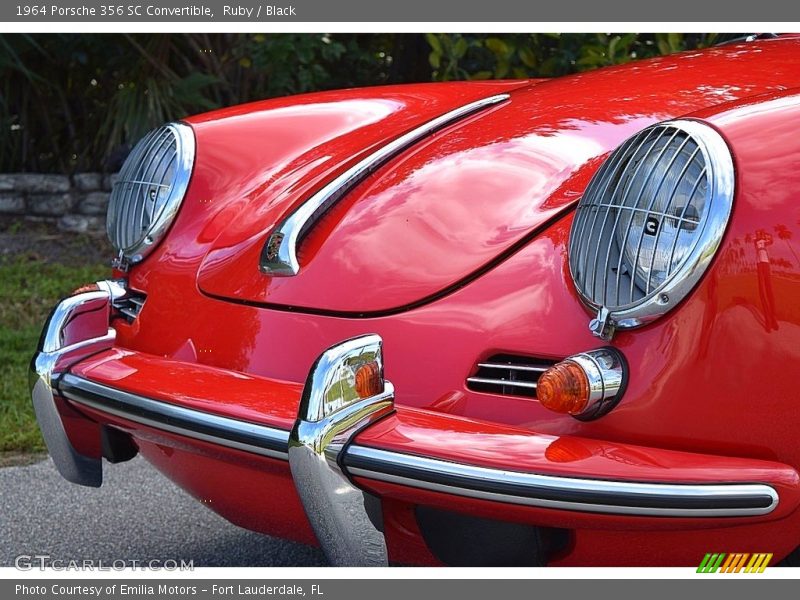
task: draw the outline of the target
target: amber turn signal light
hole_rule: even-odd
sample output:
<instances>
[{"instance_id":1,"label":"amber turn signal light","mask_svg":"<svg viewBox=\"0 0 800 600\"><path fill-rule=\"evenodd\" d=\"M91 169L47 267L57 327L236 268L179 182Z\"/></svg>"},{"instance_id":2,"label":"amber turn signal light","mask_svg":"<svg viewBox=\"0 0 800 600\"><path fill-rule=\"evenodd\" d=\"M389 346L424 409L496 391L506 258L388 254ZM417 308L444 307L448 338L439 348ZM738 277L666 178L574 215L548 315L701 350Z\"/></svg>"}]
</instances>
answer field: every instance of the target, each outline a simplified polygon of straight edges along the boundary
<instances>
[{"instance_id":1,"label":"amber turn signal light","mask_svg":"<svg viewBox=\"0 0 800 600\"><path fill-rule=\"evenodd\" d=\"M100 289L97 283L89 283L91 284L86 284L74 290L71 295L75 295L88 292L97 291Z\"/></svg>"},{"instance_id":2,"label":"amber turn signal light","mask_svg":"<svg viewBox=\"0 0 800 600\"><path fill-rule=\"evenodd\" d=\"M594 419L605 414L615 406L621 398L627 378L625 360L621 353L612 347L590 351L572 356L552 366L541 375L537 383L537 398L542 406L555 412L571 415L582 420Z\"/></svg>"},{"instance_id":3,"label":"amber turn signal light","mask_svg":"<svg viewBox=\"0 0 800 600\"><path fill-rule=\"evenodd\" d=\"M383 382L380 371L380 367L376 361L371 361L360 366L355 373L355 386L358 396L363 399L378 395L383 392Z\"/></svg>"},{"instance_id":4,"label":"amber turn signal light","mask_svg":"<svg viewBox=\"0 0 800 600\"><path fill-rule=\"evenodd\" d=\"M566 360L551 367L540 376L537 385L537 398L544 407L558 413L579 414L586 408L590 395L589 382L586 374L578 364L569 360Z\"/></svg>"}]
</instances>

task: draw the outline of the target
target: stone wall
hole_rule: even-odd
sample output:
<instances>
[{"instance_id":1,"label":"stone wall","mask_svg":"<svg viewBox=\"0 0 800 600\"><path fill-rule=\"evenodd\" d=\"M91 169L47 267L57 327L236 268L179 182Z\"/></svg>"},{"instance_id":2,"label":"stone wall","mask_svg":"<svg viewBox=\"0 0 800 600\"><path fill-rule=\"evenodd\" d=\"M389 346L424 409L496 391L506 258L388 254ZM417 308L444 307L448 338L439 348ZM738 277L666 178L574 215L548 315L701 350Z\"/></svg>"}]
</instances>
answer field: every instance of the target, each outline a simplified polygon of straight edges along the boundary
<instances>
[{"instance_id":1,"label":"stone wall","mask_svg":"<svg viewBox=\"0 0 800 600\"><path fill-rule=\"evenodd\" d=\"M110 192L117 175L104 175L100 173L79 173L71 176L61 175L29 173L16 173L12 174L0 174L0 215L16 215L51 221L57 224L60 230L71 232L91 232L104 230Z\"/></svg>"}]
</instances>

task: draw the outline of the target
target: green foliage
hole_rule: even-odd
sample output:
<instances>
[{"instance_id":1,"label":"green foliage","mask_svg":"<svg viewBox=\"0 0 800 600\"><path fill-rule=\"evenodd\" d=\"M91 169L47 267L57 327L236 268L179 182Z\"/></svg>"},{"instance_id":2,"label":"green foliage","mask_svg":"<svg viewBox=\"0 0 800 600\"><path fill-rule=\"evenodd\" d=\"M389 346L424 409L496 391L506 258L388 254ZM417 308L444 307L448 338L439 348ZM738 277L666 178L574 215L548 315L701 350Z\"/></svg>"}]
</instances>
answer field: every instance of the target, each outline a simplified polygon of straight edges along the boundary
<instances>
[{"instance_id":1,"label":"green foliage","mask_svg":"<svg viewBox=\"0 0 800 600\"><path fill-rule=\"evenodd\" d=\"M79 170L115 170L129 147L148 130L168 120L210 109L264 98L319 90L387 83L481 79L551 77L642 58L710 45L721 39L715 34L187 34L0 34L0 171L72 172Z\"/></svg>"},{"instance_id":2,"label":"green foliage","mask_svg":"<svg viewBox=\"0 0 800 600\"><path fill-rule=\"evenodd\" d=\"M427 34L426 39L430 47L429 61L433 71L433 80L486 79L553 77L610 65L622 64L635 59L644 58L712 45L720 40L719 34L632 34L564 34L546 33L542 34L514 34L496 35L474 34Z\"/></svg>"},{"instance_id":3,"label":"green foliage","mask_svg":"<svg viewBox=\"0 0 800 600\"><path fill-rule=\"evenodd\" d=\"M75 266L27 261L23 257L11 260L0 260L0 452L11 451L34 451L44 449L32 408L27 384L28 367L44 321L48 312L57 301L83 282L97 280L107 276L108 267L100 265Z\"/></svg>"},{"instance_id":4,"label":"green foliage","mask_svg":"<svg viewBox=\"0 0 800 600\"><path fill-rule=\"evenodd\" d=\"M114 170L129 147L148 130L166 121L215 108L264 98L323 89L379 83L387 79L390 49L398 47L392 36L301 34L40 34L34 35L0 34L0 150L0 171L73 172L79 170Z\"/></svg>"}]
</instances>

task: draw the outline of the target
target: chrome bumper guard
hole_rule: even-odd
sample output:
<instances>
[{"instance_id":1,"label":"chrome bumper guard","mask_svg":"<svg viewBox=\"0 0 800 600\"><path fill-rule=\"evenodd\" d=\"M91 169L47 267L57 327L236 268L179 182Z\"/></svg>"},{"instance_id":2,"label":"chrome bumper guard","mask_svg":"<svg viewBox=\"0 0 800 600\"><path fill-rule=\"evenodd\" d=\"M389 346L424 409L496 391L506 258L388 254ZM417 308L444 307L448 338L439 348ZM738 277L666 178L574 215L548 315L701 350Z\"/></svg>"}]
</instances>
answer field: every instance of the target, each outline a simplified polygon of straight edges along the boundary
<instances>
[{"instance_id":1,"label":"chrome bumper guard","mask_svg":"<svg viewBox=\"0 0 800 600\"><path fill-rule=\"evenodd\" d=\"M99 282L98 290L75 295L60 302L48 321L32 364L31 389L35 411L49 451L59 472L70 482L97 487L102 483L101 459L80 455L69 441L55 405L56 393L74 402L151 427L289 462L296 489L320 543L332 565L353 566L377 566L389 564L381 525L379 500L354 485L351 477L359 477L460 496L528 506L608 514L671 517L723 517L764 515L774 511L779 499L775 488L761 483L682 484L611 481L516 472L447 461L357 445L351 441L360 430L395 411L393 386L383 378L382 341L376 334L345 341L324 352L314 364L305 385L296 423L290 431L210 414L125 392L68 373L69 367L92 354L113 347L115 336L108 320L112 302L125 293L119 282ZM374 393L363 398L363 373L377 378L368 389Z\"/></svg>"},{"instance_id":2,"label":"chrome bumper guard","mask_svg":"<svg viewBox=\"0 0 800 600\"><path fill-rule=\"evenodd\" d=\"M86 456L76 451L68 438L55 403L54 390L57 380L70 366L91 355L113 347L116 335L115 330L109 327L111 302L125 294L125 288L117 281L105 281L97 283L95 290L74 295L63 300L55 307L48 318L38 344L37 351L32 360L29 381L34 410L48 451L61 475L70 482L98 488L102 482L102 466L100 458Z\"/></svg>"}]
</instances>

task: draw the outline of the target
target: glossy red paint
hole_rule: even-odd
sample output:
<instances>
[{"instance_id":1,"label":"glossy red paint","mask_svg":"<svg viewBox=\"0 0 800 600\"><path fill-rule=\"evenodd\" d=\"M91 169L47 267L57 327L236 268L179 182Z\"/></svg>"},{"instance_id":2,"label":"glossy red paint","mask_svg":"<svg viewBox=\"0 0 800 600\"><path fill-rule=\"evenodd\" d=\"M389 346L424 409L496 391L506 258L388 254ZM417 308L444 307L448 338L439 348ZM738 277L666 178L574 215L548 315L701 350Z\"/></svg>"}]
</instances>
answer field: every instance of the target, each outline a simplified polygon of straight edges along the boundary
<instances>
[{"instance_id":1,"label":"glossy red paint","mask_svg":"<svg viewBox=\"0 0 800 600\"><path fill-rule=\"evenodd\" d=\"M359 445L490 468L514 470L518 472L620 481L640 481L686 483L743 482L760 481L772 484L782 491L780 511L769 514L768 520L785 516L796 508L800 498L800 475L791 467L773 462L679 452L569 436L542 435L524 429L482 422L400 406L397 412L363 431L355 439Z\"/></svg>"},{"instance_id":2,"label":"glossy red paint","mask_svg":"<svg viewBox=\"0 0 800 600\"><path fill-rule=\"evenodd\" d=\"M287 430L291 429L296 417L303 384L266 379L239 372L214 368L195 363L171 359L116 348L93 356L70 369L72 373L113 388L197 410Z\"/></svg>"},{"instance_id":3,"label":"glossy red paint","mask_svg":"<svg viewBox=\"0 0 800 600\"><path fill-rule=\"evenodd\" d=\"M781 500L778 510L754 520L779 520L794 511L800 499L800 477L793 468L773 462L685 453L568 436L542 435L523 428L487 423L432 411L398 407L397 412L363 431L355 440L360 445L485 467L559 476L610 480L688 483L750 482L755 481L771 484L779 493ZM72 374L121 390L192 409L287 430L293 427L301 390L298 384L253 377L239 373L132 352L115 349L91 357L72 368ZM694 528L717 526L718 519L638 519L630 520L633 528L653 527L680 528L688 523ZM594 515L584 517L567 514L566 519L572 523L583 520L596 524L606 519L616 524L627 520ZM557 511L521 509L533 521L541 513L561 513ZM751 522L754 518L726 519L728 525ZM125 426L139 438L141 434L136 427ZM183 442L183 446L193 447L194 442ZM73 411L67 404L61 412ZM413 492L404 491L404 497L413 496ZM88 428L83 437L90 437ZM104 413L89 410L96 415Z\"/></svg>"},{"instance_id":4,"label":"glossy red paint","mask_svg":"<svg viewBox=\"0 0 800 600\"><path fill-rule=\"evenodd\" d=\"M569 527L570 537L566 548L550 560L548 566L584 567L589 566L665 566L696 567L711 548L769 548L774 554L774 560L780 560L795 548L800 531L796 518L755 524L734 526L703 529L661 529L652 526L638 530L630 530L630 519L623 523L609 524L596 520L587 523L576 513L572 521L559 520L560 525ZM392 514L384 517L388 545L398 562L416 564L438 564L429 549L424 545L413 512L413 507L418 504L510 522L524 522L524 516L520 514L520 507L476 501L461 504L458 498L435 492L422 492L383 482L370 482L374 491L389 499L384 506ZM557 525L542 515L535 520L539 526ZM357 480L360 484L367 485L366 480ZM407 494L407 501L399 500Z\"/></svg>"},{"instance_id":5,"label":"glossy red paint","mask_svg":"<svg viewBox=\"0 0 800 600\"><path fill-rule=\"evenodd\" d=\"M376 313L410 305L458 283L577 201L600 159L624 140L647 125L723 102L800 84L800 61L795 42L773 42L698 53L685 53L612 69L605 69L511 90L509 100L427 138L370 176L331 212L301 247L301 272L295 277L269 279L254 269L267 236L278 219L333 176L288 142L283 158L313 170L313 183L297 172L272 173L257 193L241 200L247 218L235 220L215 242L201 269L198 286L207 293L271 305L306 307L340 313ZM375 147L367 126L357 133L323 144L313 151L344 167ZM395 113L377 120L381 145L409 128L408 120L398 124ZM267 111L249 115L252 130L261 139L271 139L276 119ZM199 147L213 147L226 141L201 127L196 129ZM239 145L226 151L231 157L252 152L251 146ZM203 172L207 162L198 154L197 172ZM213 194L213 198L225 197L226 187ZM432 113L422 113L416 118L426 121ZM314 120L302 131L314 131ZM767 62L775 68L760 69Z\"/></svg>"},{"instance_id":6,"label":"glossy red paint","mask_svg":"<svg viewBox=\"0 0 800 600\"><path fill-rule=\"evenodd\" d=\"M408 408L399 408L396 413L364 431L355 440L359 445L490 468L550 475L618 481L640 481L685 483L752 482L769 482L781 491L781 507L770 515L754 518L704 519L625 517L565 511L514 505L504 505L471 498L428 491L359 477L358 484L383 498L391 498L405 505L432 505L486 518L568 529L606 529L646 532L673 530L693 531L743 526L783 520L794 512L800 499L800 478L793 468L776 463L661 450L569 436L547 436L526 430L480 422Z\"/></svg>"},{"instance_id":7,"label":"glossy red paint","mask_svg":"<svg viewBox=\"0 0 800 600\"><path fill-rule=\"evenodd\" d=\"M208 410L278 424L293 421L301 384L320 351L347 338L375 331L384 339L386 376L397 388L398 416L361 433L359 443L388 445L450 459L552 472L603 472L622 478L772 477L792 501L779 506L778 518L728 521L700 530L677 520L674 532L651 520L534 510L361 481L385 499L388 544L399 562L435 563L411 522L415 502L508 520L573 528L572 545L553 564L697 564L709 547L765 548L780 559L800 542L800 513L794 509L800 454L795 435L800 425L794 369L800 359L800 212L794 193L800 183L800 137L790 125L800 118L800 100L790 88L800 86L800 41L776 40L689 53L549 82L515 92L507 105L464 123L403 155L358 188L310 239L301 276L272 281L257 272L257 254L271 224L304 195L386 138L443 109L500 90L492 87L424 86L310 96L296 100L302 106L332 103L334 115L300 131L297 112L287 108L286 145L261 144L270 110L292 106L292 99L192 119L198 138L198 163L184 205L167 239L128 275L131 287L147 293L147 301L134 325L115 320L119 347L76 367L79 373L148 395ZM544 410L535 400L473 392L464 383L477 361L499 351L555 359L603 345L587 330L589 316L574 291L566 261L572 203L612 145L649 123L703 108L692 116L708 120L729 141L736 163L736 197L732 219L716 258L697 288L673 312L641 329L618 333L613 342L630 364L630 382L620 405L601 419L588 423ZM289 537L294 522L304 537L309 531L284 465L165 435L88 410L93 419L130 430L146 457L200 498L213 499L223 514L244 526ZM438 194L437 181L415 178L492 148L494 143L513 153L513 176L497 177L498 162L486 161L482 171L499 215L492 214L474 191L477 174L470 166L447 173L453 195ZM375 98L378 107L405 95L408 108L381 119L355 115L352 127L342 115L349 102ZM462 217L449 235L444 220L426 222L423 190L457 212L478 205L477 221ZM591 146L582 163L557 148L563 140ZM538 179L542 196L523 204L523 195ZM208 296L210 292L259 303L251 306ZM403 249L392 254L382 245L384 237ZM358 317L358 312L389 309L386 314ZM414 234L402 237L406 218ZM322 308L354 314L318 314ZM167 367L179 362L181 378ZM439 432L458 443L442 444ZM380 207L381 219L368 219ZM243 378L228 384L232 372Z\"/></svg>"},{"instance_id":8,"label":"glossy red paint","mask_svg":"<svg viewBox=\"0 0 800 600\"><path fill-rule=\"evenodd\" d=\"M72 445L81 455L97 459L102 459L101 437L100 424L96 421L87 419L86 416L65 399L60 397L55 397L55 403L69 441Z\"/></svg>"},{"instance_id":9,"label":"glossy red paint","mask_svg":"<svg viewBox=\"0 0 800 600\"><path fill-rule=\"evenodd\" d=\"M82 405L80 411L86 419L105 424L130 434L133 438L141 454L160 471L205 505L233 523L247 529L308 544L317 544L298 497L286 462L177 435L126 420Z\"/></svg>"},{"instance_id":10,"label":"glossy red paint","mask_svg":"<svg viewBox=\"0 0 800 600\"><path fill-rule=\"evenodd\" d=\"M266 232L318 187L393 138L441 114L482 98L523 86L526 82L488 82L472 85L456 83L421 86L391 86L378 88L313 94L264 102L215 112L189 120L196 134L198 149L194 178L207 178L210 189L202 200L213 214L204 227L203 241L211 243L200 278L200 285L208 291L226 293L231 282L220 269L226 270L233 259L257 265ZM235 258L243 244L251 247L255 256ZM241 286L251 282L243 279L233 287ZM242 144L242 139L253 139L253 144Z\"/></svg>"}]
</instances>

